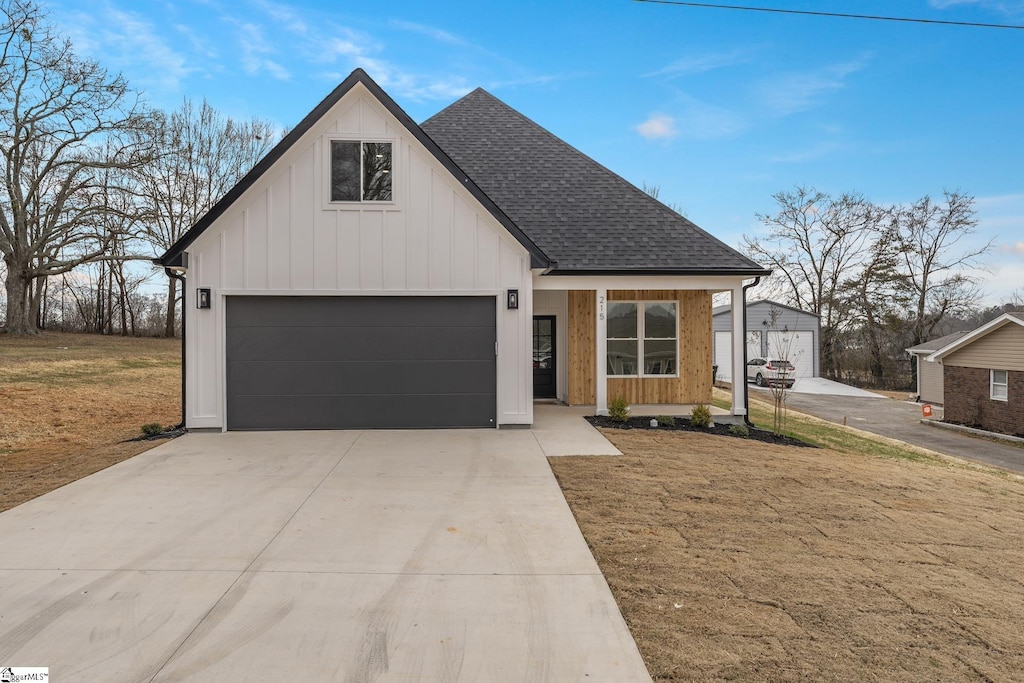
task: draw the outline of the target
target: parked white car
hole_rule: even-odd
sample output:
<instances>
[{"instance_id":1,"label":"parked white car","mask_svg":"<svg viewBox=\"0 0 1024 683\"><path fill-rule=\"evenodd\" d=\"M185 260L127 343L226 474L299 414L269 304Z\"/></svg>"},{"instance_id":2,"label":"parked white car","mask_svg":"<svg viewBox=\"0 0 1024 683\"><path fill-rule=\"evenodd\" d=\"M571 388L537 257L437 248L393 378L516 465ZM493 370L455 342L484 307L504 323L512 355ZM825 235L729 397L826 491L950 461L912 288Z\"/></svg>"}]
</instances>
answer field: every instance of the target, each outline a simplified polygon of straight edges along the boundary
<instances>
[{"instance_id":1,"label":"parked white car","mask_svg":"<svg viewBox=\"0 0 1024 683\"><path fill-rule=\"evenodd\" d=\"M784 383L787 388L792 387L795 380L795 368L789 360L776 360L761 358L753 358L748 361L746 369L747 381L753 381L759 386L778 385Z\"/></svg>"}]
</instances>

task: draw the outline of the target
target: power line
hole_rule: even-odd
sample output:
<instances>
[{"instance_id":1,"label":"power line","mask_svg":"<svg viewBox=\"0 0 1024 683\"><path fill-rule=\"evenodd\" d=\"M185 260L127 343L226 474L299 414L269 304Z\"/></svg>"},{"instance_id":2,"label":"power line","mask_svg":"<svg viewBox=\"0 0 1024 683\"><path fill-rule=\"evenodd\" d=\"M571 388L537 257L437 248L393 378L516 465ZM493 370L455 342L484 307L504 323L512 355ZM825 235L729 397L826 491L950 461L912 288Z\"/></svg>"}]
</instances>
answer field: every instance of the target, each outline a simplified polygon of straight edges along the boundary
<instances>
[{"instance_id":1,"label":"power line","mask_svg":"<svg viewBox=\"0 0 1024 683\"><path fill-rule=\"evenodd\" d=\"M686 2L679 0L633 0L639 2L669 5L759 12L798 15L899 22L985 28L1024 30L1024 25L1018 25L952 21L919 18L853 14L776 8L729 5L712 3Z\"/></svg>"}]
</instances>

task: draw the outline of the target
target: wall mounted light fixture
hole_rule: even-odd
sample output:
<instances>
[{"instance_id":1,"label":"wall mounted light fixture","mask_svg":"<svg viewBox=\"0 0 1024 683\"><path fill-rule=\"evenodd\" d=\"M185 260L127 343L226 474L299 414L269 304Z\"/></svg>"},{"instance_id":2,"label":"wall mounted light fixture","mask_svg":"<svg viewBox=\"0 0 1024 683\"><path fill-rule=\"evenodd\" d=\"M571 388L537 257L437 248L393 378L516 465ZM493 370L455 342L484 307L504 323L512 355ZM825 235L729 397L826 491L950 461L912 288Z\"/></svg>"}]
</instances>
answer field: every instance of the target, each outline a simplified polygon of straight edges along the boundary
<instances>
[{"instance_id":1,"label":"wall mounted light fixture","mask_svg":"<svg viewBox=\"0 0 1024 683\"><path fill-rule=\"evenodd\" d=\"M512 310L518 309L519 305L519 295L517 289L508 289L507 292L507 309Z\"/></svg>"},{"instance_id":2,"label":"wall mounted light fixture","mask_svg":"<svg viewBox=\"0 0 1024 683\"><path fill-rule=\"evenodd\" d=\"M211 309L211 288L197 288L197 309Z\"/></svg>"}]
</instances>

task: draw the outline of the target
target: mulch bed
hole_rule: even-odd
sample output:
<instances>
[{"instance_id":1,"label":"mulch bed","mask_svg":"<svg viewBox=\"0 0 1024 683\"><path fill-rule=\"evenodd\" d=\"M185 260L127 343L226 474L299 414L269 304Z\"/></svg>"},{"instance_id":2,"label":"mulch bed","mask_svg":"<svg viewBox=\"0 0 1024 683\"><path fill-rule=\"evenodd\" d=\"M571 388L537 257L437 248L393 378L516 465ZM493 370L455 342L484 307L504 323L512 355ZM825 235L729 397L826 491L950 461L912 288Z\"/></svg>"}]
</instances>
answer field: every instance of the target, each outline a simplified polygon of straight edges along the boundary
<instances>
[{"instance_id":1,"label":"mulch bed","mask_svg":"<svg viewBox=\"0 0 1024 683\"><path fill-rule=\"evenodd\" d=\"M624 422L616 421L607 416L585 416L586 420L596 427L630 430L662 431L689 431L757 441L774 444L800 447L817 448L817 446L789 436L779 436L768 430L748 427L746 435L730 431L731 424L717 423L708 428L696 427L692 425L690 419L683 417L674 417L674 424L664 424L660 420L657 427L650 427L651 420L656 416L631 416Z\"/></svg>"}]
</instances>

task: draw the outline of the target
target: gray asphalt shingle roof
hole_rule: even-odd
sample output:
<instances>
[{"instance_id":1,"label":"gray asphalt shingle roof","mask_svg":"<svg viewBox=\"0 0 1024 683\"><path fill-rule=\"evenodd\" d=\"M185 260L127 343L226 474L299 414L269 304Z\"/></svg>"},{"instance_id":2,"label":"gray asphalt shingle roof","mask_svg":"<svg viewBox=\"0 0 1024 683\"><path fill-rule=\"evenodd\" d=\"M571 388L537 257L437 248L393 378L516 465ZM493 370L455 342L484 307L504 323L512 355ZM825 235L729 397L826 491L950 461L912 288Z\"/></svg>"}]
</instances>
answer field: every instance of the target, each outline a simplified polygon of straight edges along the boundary
<instances>
[{"instance_id":1,"label":"gray asphalt shingle roof","mask_svg":"<svg viewBox=\"0 0 1024 683\"><path fill-rule=\"evenodd\" d=\"M480 88L420 124L423 130L455 162L548 257L558 262L556 272L594 272L639 271L690 274L763 274L768 271Z\"/></svg>"},{"instance_id":2,"label":"gray asphalt shingle roof","mask_svg":"<svg viewBox=\"0 0 1024 683\"><path fill-rule=\"evenodd\" d=\"M970 332L970 330L955 332L923 343L905 350L911 353L932 353L958 340Z\"/></svg>"}]
</instances>

